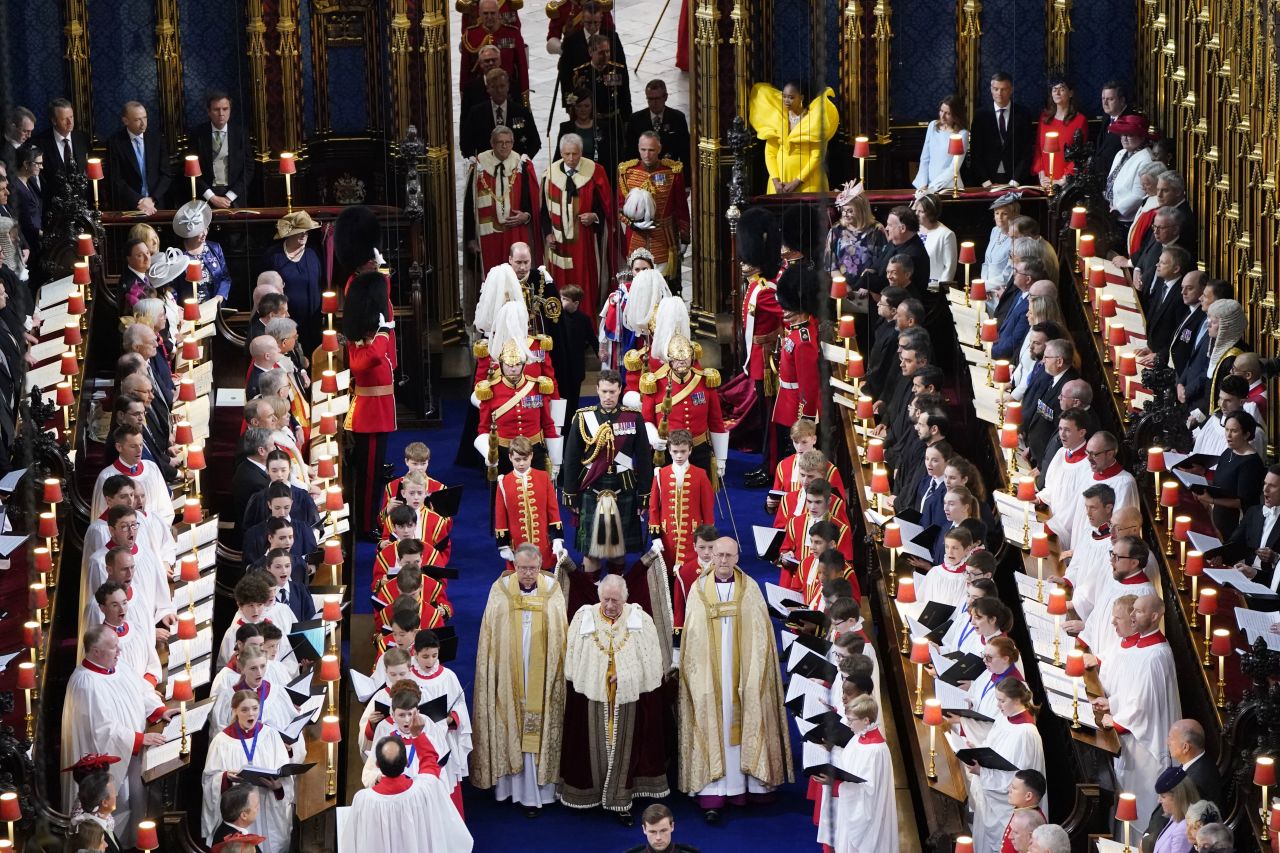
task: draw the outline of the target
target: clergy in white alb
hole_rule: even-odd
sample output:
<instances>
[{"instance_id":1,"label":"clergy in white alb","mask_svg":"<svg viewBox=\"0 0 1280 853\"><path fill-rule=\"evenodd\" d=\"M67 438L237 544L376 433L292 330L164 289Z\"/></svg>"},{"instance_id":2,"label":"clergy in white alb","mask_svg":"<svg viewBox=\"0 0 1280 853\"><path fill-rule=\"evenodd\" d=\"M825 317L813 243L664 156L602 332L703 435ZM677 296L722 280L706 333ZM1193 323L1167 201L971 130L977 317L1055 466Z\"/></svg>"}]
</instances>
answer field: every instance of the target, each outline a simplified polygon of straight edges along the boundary
<instances>
[{"instance_id":1,"label":"clergy in white alb","mask_svg":"<svg viewBox=\"0 0 1280 853\"><path fill-rule=\"evenodd\" d=\"M1114 512L1127 507L1139 508L1139 495L1136 480L1117 459L1119 444L1112 432L1100 431L1090 437L1086 445L1088 460L1092 473L1091 477L1082 481L1082 490L1073 511L1071 537L1071 543L1088 533L1088 520L1083 511L1083 489L1094 484L1104 484L1111 487L1115 495Z\"/></svg>"},{"instance_id":2,"label":"clergy in white alb","mask_svg":"<svg viewBox=\"0 0 1280 853\"><path fill-rule=\"evenodd\" d=\"M161 676L161 665L157 651L154 632L146 625L136 625L129 618L128 588L120 584L107 580L94 593L95 601L102 615L103 624L114 631L119 639L120 651L120 666L142 675L153 688L159 683Z\"/></svg>"},{"instance_id":3,"label":"clergy in white alb","mask_svg":"<svg viewBox=\"0 0 1280 853\"><path fill-rule=\"evenodd\" d=\"M479 636L474 694L473 743L470 770L472 784L479 789L495 788L498 800L510 799L530 810L552 802L559 777L565 696L564 659L567 625L564 595L555 580L541 571L542 555L536 546L526 542L515 550L515 571L498 579L490 589Z\"/></svg>"},{"instance_id":4,"label":"clergy in white alb","mask_svg":"<svg viewBox=\"0 0 1280 853\"><path fill-rule=\"evenodd\" d=\"M221 792L240 780L238 772L249 766L273 772L289 762L289 753L279 733L259 720L259 700L253 691L243 690L233 695L231 702L233 717L231 723L211 739L202 778L203 796L201 823L202 835L210 844L221 819L219 803ZM291 845L294 803L294 776L268 781L261 791L261 808L250 830L267 839L261 846L263 853L286 853Z\"/></svg>"},{"instance_id":5,"label":"clergy in white alb","mask_svg":"<svg viewBox=\"0 0 1280 853\"><path fill-rule=\"evenodd\" d=\"M858 783L833 779L830 784L838 786L838 794L833 799L835 803L835 838L832 846L834 853L895 853L899 844L895 785L891 757L884 735L877 723L879 714L874 701L868 696L860 696L845 706L845 717L855 736L846 746L836 751L834 764L837 769L864 781Z\"/></svg>"},{"instance_id":6,"label":"clergy in white alb","mask_svg":"<svg viewBox=\"0 0 1280 853\"><path fill-rule=\"evenodd\" d=\"M1023 681L1005 678L995 689L997 708L996 719L982 745L996 752L1013 766L1015 770L994 770L974 764L965 765L970 775L970 802L974 813L972 830L975 851L996 851L1000 849L1005 829L1013 812L1013 807L1008 801L1008 790L1018 770L1034 769L1044 774L1045 766L1042 740L1034 721L1031 691ZM1042 808L1048 809L1047 802L1042 802Z\"/></svg>"},{"instance_id":7,"label":"clergy in white alb","mask_svg":"<svg viewBox=\"0 0 1280 853\"><path fill-rule=\"evenodd\" d=\"M1151 553L1145 543L1134 535L1113 538L1110 554L1111 562L1111 576L1099 586L1092 612L1077 635L1087 646L1092 655L1103 662L1113 655L1119 646L1121 638L1114 629L1113 622L1114 602L1124 595L1138 596L1155 594L1156 588L1143 570Z\"/></svg>"},{"instance_id":8,"label":"clergy in white alb","mask_svg":"<svg viewBox=\"0 0 1280 853\"><path fill-rule=\"evenodd\" d=\"M116 817L117 835L124 846L132 846L135 826L145 810L145 794L141 781L141 751L144 747L162 745L165 741L161 734L144 732L147 726L177 713L177 709L166 710L161 698L139 672L119 666L120 642L115 630L98 624L84 632L84 658L69 678L64 701L61 734L62 748L68 765L91 753L120 756L124 760L112 765L110 771L118 791ZM76 791L71 774L63 774L63 811L71 813Z\"/></svg>"},{"instance_id":9,"label":"clergy in white alb","mask_svg":"<svg viewBox=\"0 0 1280 853\"><path fill-rule=\"evenodd\" d=\"M680 760L679 789L698 798L699 805L714 823L726 802L745 803L749 796L769 795L776 786L793 779L792 759L774 633L763 595L755 581L738 567L739 546L735 540L725 537L717 540L713 553L713 571L699 578L691 588L682 640L678 715Z\"/></svg>"},{"instance_id":10,"label":"clergy in white alb","mask_svg":"<svg viewBox=\"0 0 1280 853\"><path fill-rule=\"evenodd\" d=\"M102 489L106 479L117 474L123 474L143 483L147 497L147 509L166 525L171 527L175 514L170 491L161 472L156 463L142 458L143 446L143 435L139 428L130 424L117 426L112 435L119 457L99 473L93 489L90 517L97 518L108 506Z\"/></svg>"},{"instance_id":11,"label":"clergy in white alb","mask_svg":"<svg viewBox=\"0 0 1280 853\"><path fill-rule=\"evenodd\" d=\"M1114 727L1120 735L1121 752L1113 761L1119 790L1136 793L1138 815L1149 815L1156 806L1155 780L1171 761L1166 737L1173 723L1182 716L1175 666L1171 647L1159 629L1164 611L1162 600L1154 594L1144 594L1134 601L1131 619L1134 633L1124 638L1116 654L1100 663L1099 677L1107 698L1095 700L1095 707L1105 712L1102 724Z\"/></svg>"},{"instance_id":12,"label":"clergy in white alb","mask_svg":"<svg viewBox=\"0 0 1280 853\"><path fill-rule=\"evenodd\" d=\"M380 777L372 786L355 794L338 839L338 853L357 853L362 850L394 851L398 853L471 853L473 840L461 816L451 802L446 782L431 774L408 777L404 772L409 762L405 745L396 738L384 738L377 743L375 753Z\"/></svg>"},{"instance_id":13,"label":"clergy in white alb","mask_svg":"<svg viewBox=\"0 0 1280 853\"><path fill-rule=\"evenodd\" d=\"M1114 533L1112 523L1115 498L1113 489L1103 483L1088 486L1083 493L1083 509L1088 521L1088 533L1074 539L1072 549L1063 555L1068 567L1062 577L1069 589L1072 608L1081 620L1087 620L1092 611L1100 587L1110 576L1110 554Z\"/></svg>"}]
</instances>

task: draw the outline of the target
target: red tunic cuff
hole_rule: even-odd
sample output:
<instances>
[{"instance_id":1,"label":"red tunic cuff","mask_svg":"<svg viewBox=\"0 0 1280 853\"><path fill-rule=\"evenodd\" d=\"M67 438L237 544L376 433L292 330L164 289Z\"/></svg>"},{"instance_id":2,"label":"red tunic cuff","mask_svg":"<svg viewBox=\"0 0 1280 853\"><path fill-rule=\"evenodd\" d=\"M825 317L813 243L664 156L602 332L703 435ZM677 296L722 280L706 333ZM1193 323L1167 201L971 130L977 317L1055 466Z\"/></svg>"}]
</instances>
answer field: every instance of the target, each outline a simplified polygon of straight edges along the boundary
<instances>
[{"instance_id":1,"label":"red tunic cuff","mask_svg":"<svg viewBox=\"0 0 1280 853\"><path fill-rule=\"evenodd\" d=\"M166 710L165 706L160 706L147 717L147 722L153 724L161 720Z\"/></svg>"},{"instance_id":2,"label":"red tunic cuff","mask_svg":"<svg viewBox=\"0 0 1280 853\"><path fill-rule=\"evenodd\" d=\"M1127 728L1117 722L1116 723L1113 718L1113 727L1115 731L1119 734L1124 734L1130 732Z\"/></svg>"},{"instance_id":3,"label":"red tunic cuff","mask_svg":"<svg viewBox=\"0 0 1280 853\"><path fill-rule=\"evenodd\" d=\"M153 687L157 686L158 681L154 675L150 673L147 673L142 677Z\"/></svg>"},{"instance_id":4,"label":"red tunic cuff","mask_svg":"<svg viewBox=\"0 0 1280 853\"><path fill-rule=\"evenodd\" d=\"M143 732L136 732L135 735L134 742L131 753L133 755L138 755L140 752L143 745Z\"/></svg>"}]
</instances>

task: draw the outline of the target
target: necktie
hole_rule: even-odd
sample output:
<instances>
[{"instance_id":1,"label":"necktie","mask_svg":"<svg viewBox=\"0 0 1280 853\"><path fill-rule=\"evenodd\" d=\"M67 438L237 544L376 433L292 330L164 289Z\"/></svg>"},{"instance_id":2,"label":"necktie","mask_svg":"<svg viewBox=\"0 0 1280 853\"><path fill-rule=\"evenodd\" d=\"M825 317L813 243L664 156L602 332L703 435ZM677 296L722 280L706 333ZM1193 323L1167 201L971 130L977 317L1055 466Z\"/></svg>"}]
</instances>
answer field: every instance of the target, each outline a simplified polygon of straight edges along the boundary
<instances>
[{"instance_id":1,"label":"necktie","mask_svg":"<svg viewBox=\"0 0 1280 853\"><path fill-rule=\"evenodd\" d=\"M214 134L213 155L215 159L220 155L223 147L223 143L224 131L216 130Z\"/></svg>"},{"instance_id":2,"label":"necktie","mask_svg":"<svg viewBox=\"0 0 1280 853\"><path fill-rule=\"evenodd\" d=\"M497 105L495 112L495 119L496 125L504 125L504 107L501 105Z\"/></svg>"},{"instance_id":3,"label":"necktie","mask_svg":"<svg viewBox=\"0 0 1280 853\"><path fill-rule=\"evenodd\" d=\"M999 132L1002 140L1002 142L1007 134L1006 109L1002 108L998 110Z\"/></svg>"},{"instance_id":4,"label":"necktie","mask_svg":"<svg viewBox=\"0 0 1280 853\"><path fill-rule=\"evenodd\" d=\"M1111 171L1108 176L1104 193L1105 198L1110 204L1113 200L1113 187L1118 174L1133 152L1125 151L1119 162Z\"/></svg>"},{"instance_id":5,"label":"necktie","mask_svg":"<svg viewBox=\"0 0 1280 853\"><path fill-rule=\"evenodd\" d=\"M656 132L661 130L662 120L661 115L657 114L652 114L652 122L653 130Z\"/></svg>"},{"instance_id":6,"label":"necktie","mask_svg":"<svg viewBox=\"0 0 1280 853\"><path fill-rule=\"evenodd\" d=\"M929 480L929 484L921 504L921 511L922 511L937 487L937 483L932 478Z\"/></svg>"},{"instance_id":7,"label":"necktie","mask_svg":"<svg viewBox=\"0 0 1280 853\"><path fill-rule=\"evenodd\" d=\"M69 137L63 139L63 161L69 172L74 160Z\"/></svg>"},{"instance_id":8,"label":"necktie","mask_svg":"<svg viewBox=\"0 0 1280 853\"><path fill-rule=\"evenodd\" d=\"M140 195L143 197L149 197L146 174L144 151L141 137L134 137L133 141L138 170L141 177L141 184Z\"/></svg>"},{"instance_id":9,"label":"necktie","mask_svg":"<svg viewBox=\"0 0 1280 853\"><path fill-rule=\"evenodd\" d=\"M277 597L277 601L281 603L288 604L288 597L286 589L282 588L278 593Z\"/></svg>"},{"instance_id":10,"label":"necktie","mask_svg":"<svg viewBox=\"0 0 1280 853\"><path fill-rule=\"evenodd\" d=\"M565 197L567 201L571 202L577 198L578 194L578 189L573 179L577 170L573 168L568 167L562 163L562 168L566 177Z\"/></svg>"}]
</instances>

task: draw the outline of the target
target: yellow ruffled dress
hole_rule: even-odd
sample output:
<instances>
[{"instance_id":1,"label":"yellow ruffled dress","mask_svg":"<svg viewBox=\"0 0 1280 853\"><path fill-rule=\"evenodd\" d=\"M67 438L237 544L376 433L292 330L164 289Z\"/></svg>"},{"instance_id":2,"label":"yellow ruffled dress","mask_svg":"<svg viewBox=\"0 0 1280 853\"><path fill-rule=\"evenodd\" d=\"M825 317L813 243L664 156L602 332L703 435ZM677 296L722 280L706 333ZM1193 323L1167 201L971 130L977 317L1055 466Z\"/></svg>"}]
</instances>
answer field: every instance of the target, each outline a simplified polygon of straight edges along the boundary
<instances>
[{"instance_id":1,"label":"yellow ruffled dress","mask_svg":"<svg viewBox=\"0 0 1280 853\"><path fill-rule=\"evenodd\" d=\"M784 183L798 179L802 182L796 192L821 192L828 190L828 179L822 163L827 144L837 131L839 123L838 111L832 100L834 93L829 87L810 103L807 111L795 126L791 128L780 90L766 83L757 83L752 88L749 101L748 120L759 138L765 142L765 162L770 180L767 193L776 193L772 178Z\"/></svg>"}]
</instances>

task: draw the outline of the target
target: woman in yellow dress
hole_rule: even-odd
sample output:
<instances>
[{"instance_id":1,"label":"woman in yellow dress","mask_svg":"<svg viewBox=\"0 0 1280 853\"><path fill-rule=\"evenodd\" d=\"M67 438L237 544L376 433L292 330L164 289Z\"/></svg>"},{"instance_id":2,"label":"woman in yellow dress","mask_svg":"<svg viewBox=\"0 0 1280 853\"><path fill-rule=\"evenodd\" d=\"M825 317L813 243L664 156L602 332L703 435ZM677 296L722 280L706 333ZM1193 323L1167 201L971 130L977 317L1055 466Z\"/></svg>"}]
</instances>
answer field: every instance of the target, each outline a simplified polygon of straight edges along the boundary
<instances>
[{"instance_id":1,"label":"woman in yellow dress","mask_svg":"<svg viewBox=\"0 0 1280 853\"><path fill-rule=\"evenodd\" d=\"M760 139L765 142L765 162L769 177L768 194L800 192L822 192L828 190L828 181L822 162L828 143L838 128L839 114L832 100L834 92L827 87L819 97L807 102L803 84L789 80L780 91L767 83L757 83L752 87L749 106L748 119Z\"/></svg>"}]
</instances>

